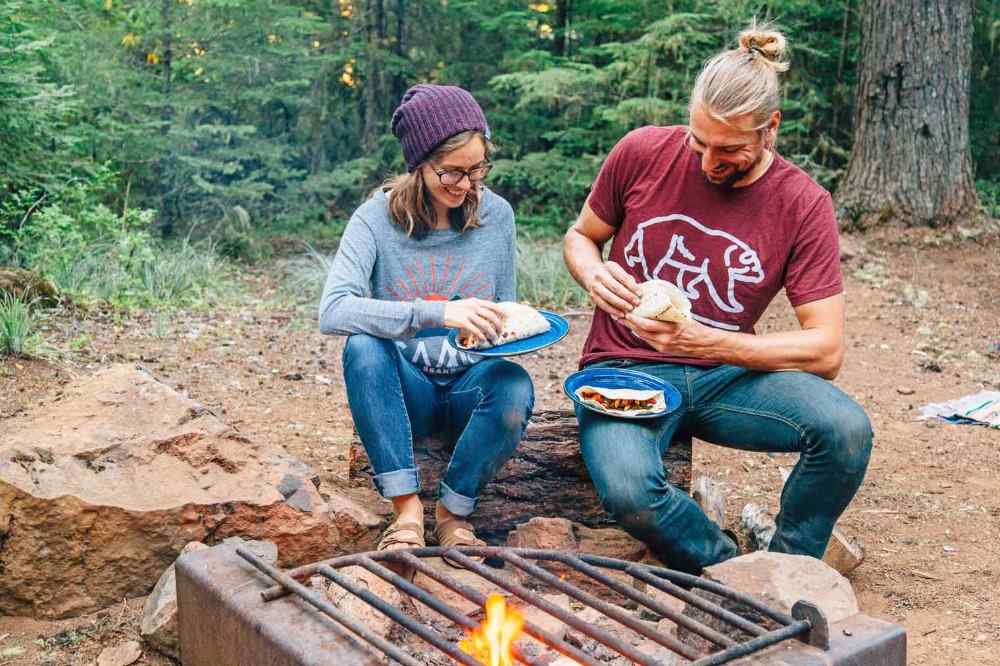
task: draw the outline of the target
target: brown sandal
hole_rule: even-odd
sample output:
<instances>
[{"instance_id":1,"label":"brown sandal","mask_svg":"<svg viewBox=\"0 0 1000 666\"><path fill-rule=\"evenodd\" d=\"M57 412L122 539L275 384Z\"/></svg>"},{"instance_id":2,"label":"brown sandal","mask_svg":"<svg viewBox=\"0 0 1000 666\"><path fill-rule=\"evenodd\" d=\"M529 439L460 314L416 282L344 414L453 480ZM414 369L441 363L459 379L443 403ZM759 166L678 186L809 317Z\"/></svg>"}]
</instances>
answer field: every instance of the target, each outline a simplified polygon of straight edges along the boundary
<instances>
[{"instance_id":1,"label":"brown sandal","mask_svg":"<svg viewBox=\"0 0 1000 666\"><path fill-rule=\"evenodd\" d=\"M377 547L377 551L401 550L405 549L425 547L426 545L423 533L423 526L414 522L400 522L396 521L389 525L384 531ZM408 580L412 580L415 574L415 569L400 562L387 560L382 562L387 567Z\"/></svg>"},{"instance_id":2,"label":"brown sandal","mask_svg":"<svg viewBox=\"0 0 1000 666\"><path fill-rule=\"evenodd\" d=\"M435 525L435 533L440 546L448 548L459 546L487 546L486 542L476 537L471 524L457 516L453 516L441 521L437 521ZM441 559L454 568L465 568L459 564L451 562L446 558ZM481 556L469 556L477 562L481 562L485 559Z\"/></svg>"}]
</instances>

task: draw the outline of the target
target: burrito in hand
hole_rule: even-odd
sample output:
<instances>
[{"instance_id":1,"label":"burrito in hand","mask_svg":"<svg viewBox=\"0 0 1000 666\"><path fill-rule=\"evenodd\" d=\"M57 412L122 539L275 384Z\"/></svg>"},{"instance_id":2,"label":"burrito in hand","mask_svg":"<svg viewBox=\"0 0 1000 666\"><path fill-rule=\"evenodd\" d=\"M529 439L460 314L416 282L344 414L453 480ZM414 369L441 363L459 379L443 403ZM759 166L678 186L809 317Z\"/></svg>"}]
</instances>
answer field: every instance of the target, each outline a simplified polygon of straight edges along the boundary
<instances>
[{"instance_id":1,"label":"burrito in hand","mask_svg":"<svg viewBox=\"0 0 1000 666\"><path fill-rule=\"evenodd\" d=\"M676 322L680 323L691 319L691 303L681 290L672 283L662 280L651 280L638 285L641 293L640 302L632 312L637 316L662 321Z\"/></svg>"},{"instance_id":2,"label":"burrito in hand","mask_svg":"<svg viewBox=\"0 0 1000 666\"><path fill-rule=\"evenodd\" d=\"M501 302L497 304L504 312L503 326L495 343L485 340L481 340L474 334L464 331L457 337L458 347L469 350L485 349L527 338L547 332L551 327L550 322L530 305L514 302Z\"/></svg>"}]
</instances>

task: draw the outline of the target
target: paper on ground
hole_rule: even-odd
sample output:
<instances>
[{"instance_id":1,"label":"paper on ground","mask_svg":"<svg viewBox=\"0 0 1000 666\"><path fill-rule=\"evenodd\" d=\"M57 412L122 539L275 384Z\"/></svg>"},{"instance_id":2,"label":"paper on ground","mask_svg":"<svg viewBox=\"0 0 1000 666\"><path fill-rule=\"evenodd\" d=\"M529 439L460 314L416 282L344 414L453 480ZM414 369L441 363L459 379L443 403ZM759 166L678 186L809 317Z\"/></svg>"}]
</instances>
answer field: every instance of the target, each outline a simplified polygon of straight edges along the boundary
<instances>
[{"instance_id":1,"label":"paper on ground","mask_svg":"<svg viewBox=\"0 0 1000 666\"><path fill-rule=\"evenodd\" d=\"M951 422L984 425L1000 429L1000 391L984 391L979 393L941 403L931 403L921 407L921 419L937 418Z\"/></svg>"}]
</instances>

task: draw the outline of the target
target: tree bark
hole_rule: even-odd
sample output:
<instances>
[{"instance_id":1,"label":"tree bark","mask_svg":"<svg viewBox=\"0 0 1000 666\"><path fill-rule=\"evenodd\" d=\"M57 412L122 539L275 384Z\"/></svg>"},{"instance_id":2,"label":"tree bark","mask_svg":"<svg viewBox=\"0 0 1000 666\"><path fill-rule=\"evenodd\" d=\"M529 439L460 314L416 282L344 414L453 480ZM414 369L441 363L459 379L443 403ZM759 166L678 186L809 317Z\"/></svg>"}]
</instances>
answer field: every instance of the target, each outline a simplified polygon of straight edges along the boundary
<instances>
[{"instance_id":1,"label":"tree bark","mask_svg":"<svg viewBox=\"0 0 1000 666\"><path fill-rule=\"evenodd\" d=\"M573 412L553 410L534 414L517 451L483 490L476 512L469 518L478 534L493 543L502 542L510 530L536 516L547 516L563 518L591 527L604 527L616 524L603 510L579 451L577 420ZM427 524L432 524L438 483L450 459L451 445L441 439L433 437L419 440L414 447L416 463L420 473ZM675 442L663 458L672 484L685 492L689 490L691 481L691 442L686 440ZM353 485L371 486L372 471L362 444L355 438L350 449L349 479Z\"/></svg>"},{"instance_id":2,"label":"tree bark","mask_svg":"<svg viewBox=\"0 0 1000 666\"><path fill-rule=\"evenodd\" d=\"M845 225L865 227L897 218L911 225L939 226L953 223L975 213L978 207L969 146L969 118L973 0L865 0L861 16L861 40L854 143L846 175L838 189L836 199L838 214Z\"/></svg>"},{"instance_id":3,"label":"tree bark","mask_svg":"<svg viewBox=\"0 0 1000 666\"><path fill-rule=\"evenodd\" d=\"M161 0L161 19L163 26L163 47L164 51L162 61L162 91L163 99L161 135L168 138L172 128L174 113L172 102L172 70L173 48L173 6L174 0ZM172 162L170 155L172 151L167 140L165 149L168 153L165 163L161 162L160 205L160 227L163 237L169 237L173 235L174 227L173 203L170 196L170 191L173 185L172 180L165 172L169 172Z\"/></svg>"},{"instance_id":4,"label":"tree bark","mask_svg":"<svg viewBox=\"0 0 1000 666\"><path fill-rule=\"evenodd\" d=\"M570 0L556 0L555 7L555 26L553 44L553 53L557 56L568 56L568 51L569 37L568 33L569 27L569 6Z\"/></svg>"},{"instance_id":5,"label":"tree bark","mask_svg":"<svg viewBox=\"0 0 1000 666\"><path fill-rule=\"evenodd\" d=\"M365 22L366 61L364 77L362 81L364 97L365 115L362 144L366 151L374 149L387 121L385 107L387 103L386 96L386 75L385 70L386 20L384 0L368 0Z\"/></svg>"}]
</instances>

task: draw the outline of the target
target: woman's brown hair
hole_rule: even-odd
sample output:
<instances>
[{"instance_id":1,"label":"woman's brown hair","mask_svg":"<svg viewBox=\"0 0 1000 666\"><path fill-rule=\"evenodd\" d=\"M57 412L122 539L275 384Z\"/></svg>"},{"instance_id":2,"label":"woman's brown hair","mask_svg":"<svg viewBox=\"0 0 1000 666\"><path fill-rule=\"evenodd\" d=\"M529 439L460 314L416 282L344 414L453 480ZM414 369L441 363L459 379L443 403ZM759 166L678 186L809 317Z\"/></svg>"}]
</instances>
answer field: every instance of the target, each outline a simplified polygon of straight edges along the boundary
<instances>
[{"instance_id":1,"label":"woman's brown hair","mask_svg":"<svg viewBox=\"0 0 1000 666\"><path fill-rule=\"evenodd\" d=\"M421 165L410 172L392 177L376 190L386 192L388 196L390 217L410 236L421 239L436 226L436 217L429 190L425 185ZM479 211L481 184L474 184L461 207L449 210L449 223L452 229L461 232L477 227L480 222ZM485 159L489 159L494 147L483 134L477 131L466 131L455 135L446 140L431 153L426 161L437 161L449 153L464 146L478 136L483 142L485 149Z\"/></svg>"}]
</instances>

